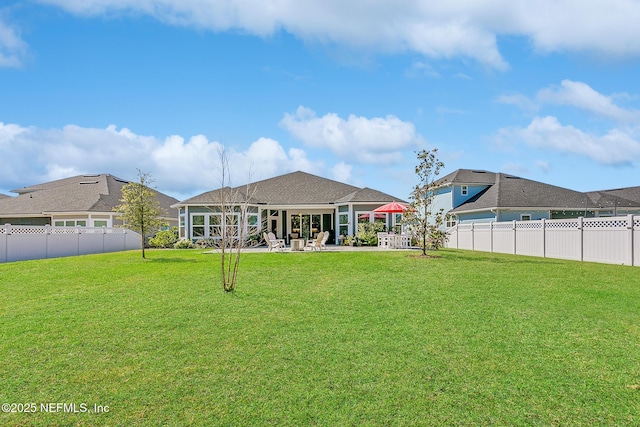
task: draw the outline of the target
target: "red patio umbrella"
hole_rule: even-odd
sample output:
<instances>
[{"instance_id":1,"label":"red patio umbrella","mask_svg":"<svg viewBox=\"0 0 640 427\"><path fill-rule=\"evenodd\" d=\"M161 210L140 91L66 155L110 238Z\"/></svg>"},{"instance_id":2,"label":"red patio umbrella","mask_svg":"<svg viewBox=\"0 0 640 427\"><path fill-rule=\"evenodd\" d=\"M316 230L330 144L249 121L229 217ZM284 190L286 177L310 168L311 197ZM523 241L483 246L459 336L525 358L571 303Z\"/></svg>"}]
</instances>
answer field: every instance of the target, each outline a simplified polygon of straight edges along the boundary
<instances>
[{"instance_id":1,"label":"red patio umbrella","mask_svg":"<svg viewBox=\"0 0 640 427\"><path fill-rule=\"evenodd\" d=\"M386 217L387 216L383 214L385 213L376 213L378 214L374 214L374 219L385 219ZM358 216L358 219L370 219L369 214L362 214Z\"/></svg>"},{"instance_id":2,"label":"red patio umbrella","mask_svg":"<svg viewBox=\"0 0 640 427\"><path fill-rule=\"evenodd\" d=\"M393 201L393 202L384 205L377 208L373 210L373 212L396 213L402 213L408 210L408 206L404 204Z\"/></svg>"}]
</instances>

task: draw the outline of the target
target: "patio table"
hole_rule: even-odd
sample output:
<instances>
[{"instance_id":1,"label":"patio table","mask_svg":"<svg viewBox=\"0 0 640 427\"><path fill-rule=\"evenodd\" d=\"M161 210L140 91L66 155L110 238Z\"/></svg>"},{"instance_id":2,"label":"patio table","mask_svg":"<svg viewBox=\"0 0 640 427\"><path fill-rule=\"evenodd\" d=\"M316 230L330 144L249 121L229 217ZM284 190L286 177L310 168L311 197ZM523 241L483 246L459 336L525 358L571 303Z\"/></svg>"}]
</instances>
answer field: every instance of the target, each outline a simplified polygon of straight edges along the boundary
<instances>
[{"instance_id":1,"label":"patio table","mask_svg":"<svg viewBox=\"0 0 640 427\"><path fill-rule=\"evenodd\" d=\"M303 251L304 249L305 243L305 239L291 239L291 250L294 251Z\"/></svg>"},{"instance_id":2,"label":"patio table","mask_svg":"<svg viewBox=\"0 0 640 427\"><path fill-rule=\"evenodd\" d=\"M410 248L410 236L405 234L391 234L388 236L389 242L389 247L395 249L406 248Z\"/></svg>"}]
</instances>

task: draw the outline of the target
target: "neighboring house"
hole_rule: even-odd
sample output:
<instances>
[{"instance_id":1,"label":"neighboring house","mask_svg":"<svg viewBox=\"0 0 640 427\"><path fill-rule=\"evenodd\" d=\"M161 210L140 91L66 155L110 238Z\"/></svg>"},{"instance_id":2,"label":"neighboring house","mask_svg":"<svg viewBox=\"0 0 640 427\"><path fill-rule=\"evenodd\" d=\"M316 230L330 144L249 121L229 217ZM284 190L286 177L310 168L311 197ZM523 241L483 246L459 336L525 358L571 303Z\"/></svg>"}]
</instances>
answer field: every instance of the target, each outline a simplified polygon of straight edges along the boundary
<instances>
[{"instance_id":1,"label":"neighboring house","mask_svg":"<svg viewBox=\"0 0 640 427\"><path fill-rule=\"evenodd\" d=\"M112 210L120 204L122 186L130 182L107 174L77 176L13 190L19 196L0 198L0 224L104 227L111 227L122 224L119 213ZM177 226L177 211L170 206L178 200L154 190L162 208L166 211L167 215L163 218L172 226Z\"/></svg>"},{"instance_id":2,"label":"neighboring house","mask_svg":"<svg viewBox=\"0 0 640 427\"><path fill-rule=\"evenodd\" d=\"M459 169L437 181L439 188L435 191L434 204L434 212L441 208L451 216L446 226L451 226L455 223L524 220L554 219L584 217L593 217L614 216L640 213L640 187L632 187L613 190L596 191L584 193L507 174L478 170Z\"/></svg>"},{"instance_id":3,"label":"neighboring house","mask_svg":"<svg viewBox=\"0 0 640 427\"><path fill-rule=\"evenodd\" d=\"M399 218L394 214L379 214L372 212L375 208L393 201L402 201L397 198L373 189L358 187L298 171L231 189L227 188L207 192L173 205L178 210L180 236L189 239L214 238L220 235L221 225L225 221L218 207L223 194L232 199L232 204L238 205L244 202L244 195L249 194L247 218L243 221L231 218L228 222L246 227L248 235L260 235L263 231L274 232L278 238L290 239L298 237L307 238L321 231L330 231L330 241L335 241L336 235L352 235L356 232L358 223L367 222L383 222L388 227L395 225Z\"/></svg>"}]
</instances>

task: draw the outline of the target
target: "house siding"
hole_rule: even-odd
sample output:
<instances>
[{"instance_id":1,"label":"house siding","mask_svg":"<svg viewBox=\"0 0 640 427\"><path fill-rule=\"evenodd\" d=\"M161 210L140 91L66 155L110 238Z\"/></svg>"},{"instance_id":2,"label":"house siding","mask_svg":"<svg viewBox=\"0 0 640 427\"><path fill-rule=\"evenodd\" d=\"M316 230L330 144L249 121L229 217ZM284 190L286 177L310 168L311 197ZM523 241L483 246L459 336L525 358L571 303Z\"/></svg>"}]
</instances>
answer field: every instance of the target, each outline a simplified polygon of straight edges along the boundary
<instances>
[{"instance_id":1,"label":"house siding","mask_svg":"<svg viewBox=\"0 0 640 427\"><path fill-rule=\"evenodd\" d=\"M503 222L516 220L517 221L521 221L521 215L531 215L531 220L549 219L549 210L530 210L524 209L522 210L498 210L498 221Z\"/></svg>"},{"instance_id":2,"label":"house siding","mask_svg":"<svg viewBox=\"0 0 640 427\"><path fill-rule=\"evenodd\" d=\"M496 221L496 215L489 211L484 212L480 212L465 214L458 214L458 223L481 222L487 222Z\"/></svg>"},{"instance_id":3,"label":"house siding","mask_svg":"<svg viewBox=\"0 0 640 427\"><path fill-rule=\"evenodd\" d=\"M453 208L458 207L488 187L487 185L466 185L467 189L467 195L462 195L462 189L463 185L453 185L452 202Z\"/></svg>"},{"instance_id":4,"label":"house siding","mask_svg":"<svg viewBox=\"0 0 640 427\"><path fill-rule=\"evenodd\" d=\"M447 187L436 190L434 196L432 200L432 212L436 213L443 209L443 212L447 212L454 208L453 202L452 189L451 187Z\"/></svg>"}]
</instances>

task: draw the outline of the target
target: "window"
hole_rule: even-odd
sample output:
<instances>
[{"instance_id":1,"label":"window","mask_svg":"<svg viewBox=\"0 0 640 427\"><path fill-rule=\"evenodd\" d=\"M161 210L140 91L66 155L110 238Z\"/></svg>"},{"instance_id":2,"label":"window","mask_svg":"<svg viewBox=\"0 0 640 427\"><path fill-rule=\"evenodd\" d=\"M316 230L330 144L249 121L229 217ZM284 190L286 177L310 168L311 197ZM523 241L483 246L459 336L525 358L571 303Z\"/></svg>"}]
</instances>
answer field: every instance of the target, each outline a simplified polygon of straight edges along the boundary
<instances>
[{"instance_id":1,"label":"window","mask_svg":"<svg viewBox=\"0 0 640 427\"><path fill-rule=\"evenodd\" d=\"M219 213L201 214L192 215L191 237L196 239L203 238L207 238L218 239L224 236L228 238L240 238L241 214L238 212L230 212L225 214ZM247 222L244 229L246 232L242 238L258 234L259 214L256 212L247 214Z\"/></svg>"},{"instance_id":2,"label":"window","mask_svg":"<svg viewBox=\"0 0 640 427\"><path fill-rule=\"evenodd\" d=\"M94 220L94 227L107 227L107 221L105 220Z\"/></svg>"},{"instance_id":3,"label":"window","mask_svg":"<svg viewBox=\"0 0 640 427\"><path fill-rule=\"evenodd\" d=\"M461 187L461 193L463 196L467 196L468 194L468 186L464 185L462 186Z\"/></svg>"},{"instance_id":4,"label":"window","mask_svg":"<svg viewBox=\"0 0 640 427\"><path fill-rule=\"evenodd\" d=\"M371 214L370 212L356 212L357 216L357 223L359 224L364 223L368 223L370 222Z\"/></svg>"},{"instance_id":5,"label":"window","mask_svg":"<svg viewBox=\"0 0 640 427\"><path fill-rule=\"evenodd\" d=\"M221 225L222 218L222 214L212 214L208 216L208 233L206 237L221 236L222 230L222 223Z\"/></svg>"},{"instance_id":6,"label":"window","mask_svg":"<svg viewBox=\"0 0 640 427\"><path fill-rule=\"evenodd\" d=\"M86 220L58 220L54 221L54 226L65 227L63 226L69 227L73 227L77 226L86 227Z\"/></svg>"},{"instance_id":7,"label":"window","mask_svg":"<svg viewBox=\"0 0 640 427\"><path fill-rule=\"evenodd\" d=\"M348 227L349 217L348 213L340 213L339 216L339 234L344 236L348 235Z\"/></svg>"},{"instance_id":8,"label":"window","mask_svg":"<svg viewBox=\"0 0 640 427\"><path fill-rule=\"evenodd\" d=\"M258 214L249 213L247 217L247 236L245 237L251 236L258 235L259 231L258 227L259 223L259 218Z\"/></svg>"},{"instance_id":9,"label":"window","mask_svg":"<svg viewBox=\"0 0 640 427\"><path fill-rule=\"evenodd\" d=\"M179 217L179 234L180 238L184 238L185 236L185 227L186 219L185 215L181 213Z\"/></svg>"},{"instance_id":10,"label":"window","mask_svg":"<svg viewBox=\"0 0 640 427\"><path fill-rule=\"evenodd\" d=\"M521 214L520 219L522 221L530 221L531 219L531 214Z\"/></svg>"},{"instance_id":11,"label":"window","mask_svg":"<svg viewBox=\"0 0 640 427\"><path fill-rule=\"evenodd\" d=\"M229 213L225 215L225 235L224 237L228 239L233 238L239 238L240 214ZM213 235L209 237L214 237Z\"/></svg>"},{"instance_id":12,"label":"window","mask_svg":"<svg viewBox=\"0 0 640 427\"><path fill-rule=\"evenodd\" d=\"M205 216L203 215L193 215L192 218L192 236L195 238L200 237L204 237L205 233Z\"/></svg>"}]
</instances>

